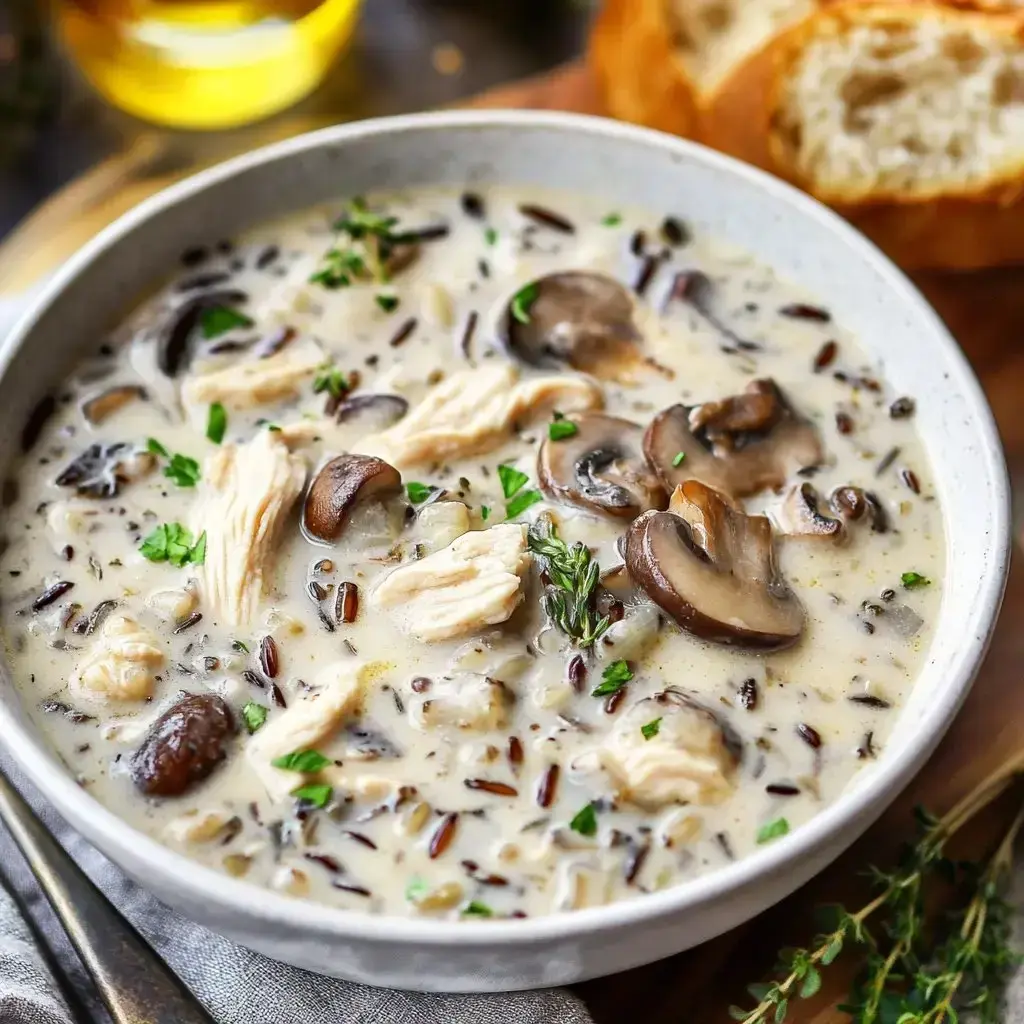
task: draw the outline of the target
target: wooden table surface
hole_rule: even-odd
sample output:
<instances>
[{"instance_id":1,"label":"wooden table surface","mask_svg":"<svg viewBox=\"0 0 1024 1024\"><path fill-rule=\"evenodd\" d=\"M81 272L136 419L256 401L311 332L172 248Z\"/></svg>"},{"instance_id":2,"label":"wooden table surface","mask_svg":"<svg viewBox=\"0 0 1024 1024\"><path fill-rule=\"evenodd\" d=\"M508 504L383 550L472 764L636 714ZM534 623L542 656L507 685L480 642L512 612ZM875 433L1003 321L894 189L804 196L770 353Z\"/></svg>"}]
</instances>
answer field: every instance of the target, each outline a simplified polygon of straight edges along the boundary
<instances>
[{"instance_id":1,"label":"wooden table surface","mask_svg":"<svg viewBox=\"0 0 1024 1024\"><path fill-rule=\"evenodd\" d=\"M959 718L927 767L861 841L805 888L754 921L695 950L628 973L583 984L578 990L599 1024L625 1024L642 1012L644 1024L713 1024L728 1021L727 1006L747 1003L744 986L769 971L779 946L804 944L814 931L808 914L818 903L853 900L863 891L858 874L867 862L884 863L910 829L912 807L919 803L940 814L1020 748L1024 719L1024 689L1019 678L1024 659L1024 631L1017 622L1024 609L1024 568L1012 569L1002 617L981 675ZM158 136L146 137L51 200L0 248L0 294L18 291L55 265L102 226L142 198L195 168L186 151L167 149ZM915 279L954 332L978 372L994 410L1012 469L1024 483L1024 286L1024 269L1011 268L968 274L919 274ZM602 113L593 85L584 67L573 64L544 76L498 89L466 104L485 107L528 107ZM833 1008L846 994L842 960L829 970L821 994L811 1001L793 1004L788 1020L793 1024L839 1024L849 1018ZM974 856L990 848L1004 817L1000 807L974 824L958 852ZM316 124L276 125L275 134L288 134Z\"/></svg>"}]
</instances>

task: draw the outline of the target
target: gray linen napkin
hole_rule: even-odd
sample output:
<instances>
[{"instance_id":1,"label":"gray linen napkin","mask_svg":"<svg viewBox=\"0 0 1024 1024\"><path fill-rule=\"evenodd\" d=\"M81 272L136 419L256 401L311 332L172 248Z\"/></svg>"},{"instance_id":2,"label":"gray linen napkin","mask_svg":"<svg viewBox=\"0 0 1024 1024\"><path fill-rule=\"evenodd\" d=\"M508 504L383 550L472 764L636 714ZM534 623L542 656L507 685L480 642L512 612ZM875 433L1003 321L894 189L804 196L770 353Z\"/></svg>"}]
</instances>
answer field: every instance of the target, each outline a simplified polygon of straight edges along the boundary
<instances>
[{"instance_id":1,"label":"gray linen napkin","mask_svg":"<svg viewBox=\"0 0 1024 1024\"><path fill-rule=\"evenodd\" d=\"M126 878L114 865L74 833L6 760L0 759L21 791L80 866L151 943L221 1024L398 1024L590 1024L592 1019L580 1001L564 989L497 995L432 995L385 990L319 977L242 948L182 918ZM0 887L0 1024L76 1024L11 895ZM0 828L0 865L9 885L19 895L97 1021L108 1020L95 998L89 999L86 979L77 958L34 884L30 872L4 831ZM24 305L24 301L0 301L0 343Z\"/></svg>"}]
</instances>

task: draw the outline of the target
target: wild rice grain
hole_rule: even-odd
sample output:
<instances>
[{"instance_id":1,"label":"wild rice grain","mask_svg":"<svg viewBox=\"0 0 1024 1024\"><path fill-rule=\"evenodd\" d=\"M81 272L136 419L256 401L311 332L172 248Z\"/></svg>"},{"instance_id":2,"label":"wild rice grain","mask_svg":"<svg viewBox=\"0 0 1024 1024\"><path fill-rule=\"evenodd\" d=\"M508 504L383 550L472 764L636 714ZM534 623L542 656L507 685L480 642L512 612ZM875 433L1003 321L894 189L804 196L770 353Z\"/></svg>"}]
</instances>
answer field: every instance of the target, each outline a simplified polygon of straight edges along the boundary
<instances>
[{"instance_id":1,"label":"wild rice grain","mask_svg":"<svg viewBox=\"0 0 1024 1024\"><path fill-rule=\"evenodd\" d=\"M354 582L346 581L340 585L336 595L335 608L335 620L341 624L351 624L357 619L359 608L359 592L358 587Z\"/></svg>"},{"instance_id":2,"label":"wild rice grain","mask_svg":"<svg viewBox=\"0 0 1024 1024\"><path fill-rule=\"evenodd\" d=\"M449 812L444 816L432 835L428 845L428 855L430 859L436 859L445 853L450 846L455 836L459 816L457 812Z\"/></svg>"},{"instance_id":3,"label":"wild rice grain","mask_svg":"<svg viewBox=\"0 0 1024 1024\"><path fill-rule=\"evenodd\" d=\"M262 672L269 679L274 679L278 676L280 664L279 651L276 643L270 635L264 635L259 642L257 659Z\"/></svg>"},{"instance_id":4,"label":"wild rice grain","mask_svg":"<svg viewBox=\"0 0 1024 1024\"><path fill-rule=\"evenodd\" d=\"M560 765L551 763L545 771L538 784L536 795L536 801L539 806L546 809L552 805L556 796L560 777Z\"/></svg>"},{"instance_id":5,"label":"wild rice grain","mask_svg":"<svg viewBox=\"0 0 1024 1024\"><path fill-rule=\"evenodd\" d=\"M495 795L510 797L514 797L518 796L518 790L511 786L505 783L483 779L467 779L463 782L469 790L482 791Z\"/></svg>"}]
</instances>

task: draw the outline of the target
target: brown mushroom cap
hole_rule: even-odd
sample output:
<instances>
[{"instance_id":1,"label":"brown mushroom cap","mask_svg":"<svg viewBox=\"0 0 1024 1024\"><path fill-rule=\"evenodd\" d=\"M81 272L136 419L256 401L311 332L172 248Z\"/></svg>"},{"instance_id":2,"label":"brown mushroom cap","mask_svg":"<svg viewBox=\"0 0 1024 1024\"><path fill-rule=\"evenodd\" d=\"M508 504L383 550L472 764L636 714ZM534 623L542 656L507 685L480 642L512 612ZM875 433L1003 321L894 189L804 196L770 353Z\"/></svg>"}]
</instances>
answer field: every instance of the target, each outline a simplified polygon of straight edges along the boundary
<instances>
[{"instance_id":1,"label":"brown mushroom cap","mask_svg":"<svg viewBox=\"0 0 1024 1024\"><path fill-rule=\"evenodd\" d=\"M357 422L371 432L385 430L406 415L409 405L407 400L399 395L379 393L357 395L346 399L339 404L334 415L337 423Z\"/></svg>"},{"instance_id":2,"label":"brown mushroom cap","mask_svg":"<svg viewBox=\"0 0 1024 1024\"><path fill-rule=\"evenodd\" d=\"M749 516L730 505L720 494L695 479L680 486L672 497L673 512L646 512L635 520L627 533L625 561L630 574L647 595L688 632L712 642L763 651L779 650L792 645L801 635L804 623L804 610L775 566L771 525L764 516Z\"/></svg>"},{"instance_id":3,"label":"brown mushroom cap","mask_svg":"<svg viewBox=\"0 0 1024 1024\"><path fill-rule=\"evenodd\" d=\"M579 428L571 437L559 440L544 439L538 455L538 476L542 489L555 500L621 518L631 518L648 509L665 507L667 495L657 476L649 467L643 453L643 428L627 420L596 413L587 413L566 418Z\"/></svg>"},{"instance_id":4,"label":"brown mushroom cap","mask_svg":"<svg viewBox=\"0 0 1024 1024\"><path fill-rule=\"evenodd\" d=\"M123 407L135 400L144 400L148 397L146 391L142 386L127 384L119 384L108 388L88 399L82 404L82 412L86 419L94 425L98 425Z\"/></svg>"},{"instance_id":5,"label":"brown mushroom cap","mask_svg":"<svg viewBox=\"0 0 1024 1024\"><path fill-rule=\"evenodd\" d=\"M658 413L648 428L644 441L644 452L668 489L695 478L736 499L767 488L779 489L792 472L821 463L822 451L815 427L797 416L773 380L753 381L742 394L692 407L677 405Z\"/></svg>"},{"instance_id":6,"label":"brown mushroom cap","mask_svg":"<svg viewBox=\"0 0 1024 1024\"><path fill-rule=\"evenodd\" d=\"M566 365L602 379L621 379L641 360L639 349L640 336L633 322L633 300L626 287L610 277L592 272L568 271L547 275L532 282L534 297L525 311L525 323L514 314L511 303L502 316L498 328L500 340L510 354L531 366L552 368Z\"/></svg>"},{"instance_id":7,"label":"brown mushroom cap","mask_svg":"<svg viewBox=\"0 0 1024 1024\"><path fill-rule=\"evenodd\" d=\"M388 463L376 457L354 454L349 454L336 457L324 465L313 480L305 499L302 520L302 528L306 535L315 541L330 543L336 541L343 531L356 504L369 499L383 499L401 491L401 477L399 471Z\"/></svg>"},{"instance_id":8,"label":"brown mushroom cap","mask_svg":"<svg viewBox=\"0 0 1024 1024\"><path fill-rule=\"evenodd\" d=\"M786 497L781 510L780 521L785 534L792 536L822 538L837 540L841 539L845 533L843 521L822 513L819 504L820 496L812 484L806 481L793 487Z\"/></svg>"}]
</instances>

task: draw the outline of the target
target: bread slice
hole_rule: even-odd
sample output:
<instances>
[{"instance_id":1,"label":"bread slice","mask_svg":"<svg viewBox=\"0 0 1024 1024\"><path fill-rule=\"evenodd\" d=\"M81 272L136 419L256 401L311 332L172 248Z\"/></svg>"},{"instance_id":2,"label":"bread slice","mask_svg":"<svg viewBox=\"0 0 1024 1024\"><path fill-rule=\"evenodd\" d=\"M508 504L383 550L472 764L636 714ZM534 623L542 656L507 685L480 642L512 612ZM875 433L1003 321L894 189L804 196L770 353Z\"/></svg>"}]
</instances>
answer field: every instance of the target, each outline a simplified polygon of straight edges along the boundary
<instances>
[{"instance_id":1,"label":"bread slice","mask_svg":"<svg viewBox=\"0 0 1024 1024\"><path fill-rule=\"evenodd\" d=\"M668 0L606 0L594 24L587 57L607 111L617 118L687 137L694 137L698 132L695 88L677 53L669 19Z\"/></svg>"}]
</instances>

